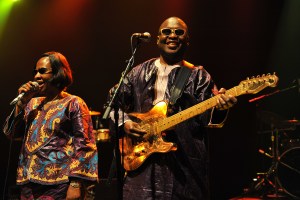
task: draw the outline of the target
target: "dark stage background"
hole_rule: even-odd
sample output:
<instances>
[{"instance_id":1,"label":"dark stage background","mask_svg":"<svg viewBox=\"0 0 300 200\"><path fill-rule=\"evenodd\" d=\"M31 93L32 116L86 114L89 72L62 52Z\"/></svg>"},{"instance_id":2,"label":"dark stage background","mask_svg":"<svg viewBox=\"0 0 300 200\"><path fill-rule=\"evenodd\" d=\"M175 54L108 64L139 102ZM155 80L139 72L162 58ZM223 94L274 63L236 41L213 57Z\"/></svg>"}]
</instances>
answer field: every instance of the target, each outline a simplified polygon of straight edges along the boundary
<instances>
[{"instance_id":1,"label":"dark stage background","mask_svg":"<svg viewBox=\"0 0 300 200\"><path fill-rule=\"evenodd\" d=\"M270 159L259 153L258 148L269 152L271 124L274 118L282 120L299 119L299 88L285 89L299 83L300 51L300 1L296 0L190 0L125 0L23 0L14 3L6 19L0 23L0 62L2 94L0 100L0 117L2 124L11 109L9 103L16 96L18 87L25 82L32 79L32 70L39 56L46 51L54 50L62 52L68 59L74 71L74 84L70 87L69 92L81 96L92 110L103 112L103 108L108 90L118 81L126 65L125 61L131 56L130 35L136 32L151 32L152 41L141 45L136 55L135 64L152 57L158 56L156 45L156 36L160 23L169 16L177 16L186 21L190 28L191 44L186 59L192 63L204 65L218 85L229 89L248 77L276 72L280 79L277 88L268 88L257 94L240 96L238 104L230 111L228 121L222 129L209 130L208 145L210 156L210 187L212 199L228 199L242 194L244 188L248 187L257 173L266 171L270 165ZM1 134L0 192L2 195L7 172L6 189L14 190L15 170L21 141L13 141L11 151L11 157L9 161L9 149L10 141ZM100 179L107 178L112 152L112 143L98 143L99 151ZM114 199L116 194L115 183L110 187L98 185L97 196L103 199ZM291 131L285 131L286 134L298 137L300 133L298 125ZM249 100L264 94L268 96L250 104Z\"/></svg>"}]
</instances>

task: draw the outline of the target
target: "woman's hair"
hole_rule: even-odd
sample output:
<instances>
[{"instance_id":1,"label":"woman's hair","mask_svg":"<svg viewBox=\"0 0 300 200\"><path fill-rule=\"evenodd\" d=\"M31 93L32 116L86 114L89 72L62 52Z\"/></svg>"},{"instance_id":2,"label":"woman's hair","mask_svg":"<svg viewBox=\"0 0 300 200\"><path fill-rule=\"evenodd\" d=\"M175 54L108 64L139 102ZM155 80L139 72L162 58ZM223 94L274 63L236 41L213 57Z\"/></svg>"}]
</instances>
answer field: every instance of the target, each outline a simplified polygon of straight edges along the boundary
<instances>
[{"instance_id":1,"label":"woman's hair","mask_svg":"<svg viewBox=\"0 0 300 200\"><path fill-rule=\"evenodd\" d=\"M68 62L65 56L58 52L52 51L42 54L41 58L44 57L49 57L50 62L52 70L53 76L51 80L49 82L56 87L61 90L64 90L73 83L73 80L72 71Z\"/></svg>"}]
</instances>

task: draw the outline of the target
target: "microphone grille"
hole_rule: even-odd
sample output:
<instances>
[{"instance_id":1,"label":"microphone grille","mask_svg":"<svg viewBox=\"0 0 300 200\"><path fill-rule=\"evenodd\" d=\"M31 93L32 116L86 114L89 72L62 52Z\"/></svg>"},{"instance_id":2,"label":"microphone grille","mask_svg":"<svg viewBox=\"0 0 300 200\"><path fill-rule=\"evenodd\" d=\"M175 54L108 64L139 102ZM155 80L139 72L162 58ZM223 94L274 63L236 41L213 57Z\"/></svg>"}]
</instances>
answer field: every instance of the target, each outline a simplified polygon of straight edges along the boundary
<instances>
[{"instance_id":1,"label":"microphone grille","mask_svg":"<svg viewBox=\"0 0 300 200\"><path fill-rule=\"evenodd\" d=\"M39 83L37 82L32 82L32 84L34 88L34 90L40 89L39 88Z\"/></svg>"},{"instance_id":2,"label":"microphone grille","mask_svg":"<svg viewBox=\"0 0 300 200\"><path fill-rule=\"evenodd\" d=\"M144 32L143 35L145 37L140 38L145 42L150 42L151 40L151 34L148 32Z\"/></svg>"},{"instance_id":3,"label":"microphone grille","mask_svg":"<svg viewBox=\"0 0 300 200\"><path fill-rule=\"evenodd\" d=\"M148 32L144 32L144 35L147 37L151 38L151 34Z\"/></svg>"}]
</instances>

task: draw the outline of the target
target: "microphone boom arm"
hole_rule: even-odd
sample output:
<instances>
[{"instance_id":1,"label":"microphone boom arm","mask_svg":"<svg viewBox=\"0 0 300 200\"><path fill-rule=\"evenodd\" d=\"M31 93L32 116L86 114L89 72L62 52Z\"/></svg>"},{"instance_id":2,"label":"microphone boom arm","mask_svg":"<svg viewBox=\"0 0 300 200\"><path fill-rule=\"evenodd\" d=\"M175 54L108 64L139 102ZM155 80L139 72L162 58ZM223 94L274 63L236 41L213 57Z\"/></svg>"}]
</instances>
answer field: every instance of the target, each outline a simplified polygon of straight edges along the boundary
<instances>
[{"instance_id":1,"label":"microphone boom arm","mask_svg":"<svg viewBox=\"0 0 300 200\"><path fill-rule=\"evenodd\" d=\"M121 84L122 84L125 77L131 68L132 68L135 54L138 47L138 44L132 52L132 55L128 61L126 66L125 71L122 72L122 75L118 83L113 95L108 104L102 117L102 119L106 120L107 119L109 118L109 113L111 112L112 106L118 93Z\"/></svg>"}]
</instances>

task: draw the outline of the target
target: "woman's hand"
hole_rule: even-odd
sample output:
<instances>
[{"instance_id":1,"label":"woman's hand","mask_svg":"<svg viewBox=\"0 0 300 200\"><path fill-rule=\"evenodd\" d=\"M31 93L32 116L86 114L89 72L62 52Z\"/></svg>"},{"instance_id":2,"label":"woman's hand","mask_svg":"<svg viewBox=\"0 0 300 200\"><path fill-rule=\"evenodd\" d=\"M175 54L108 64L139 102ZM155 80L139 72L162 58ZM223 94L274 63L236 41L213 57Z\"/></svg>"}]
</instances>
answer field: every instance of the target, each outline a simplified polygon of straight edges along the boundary
<instances>
[{"instance_id":1,"label":"woman's hand","mask_svg":"<svg viewBox=\"0 0 300 200\"><path fill-rule=\"evenodd\" d=\"M24 94L20 100L22 104L27 104L33 96L37 94L39 91L39 84L36 82L30 81L26 83L21 86L18 90L18 92L19 94L24 93Z\"/></svg>"}]
</instances>

